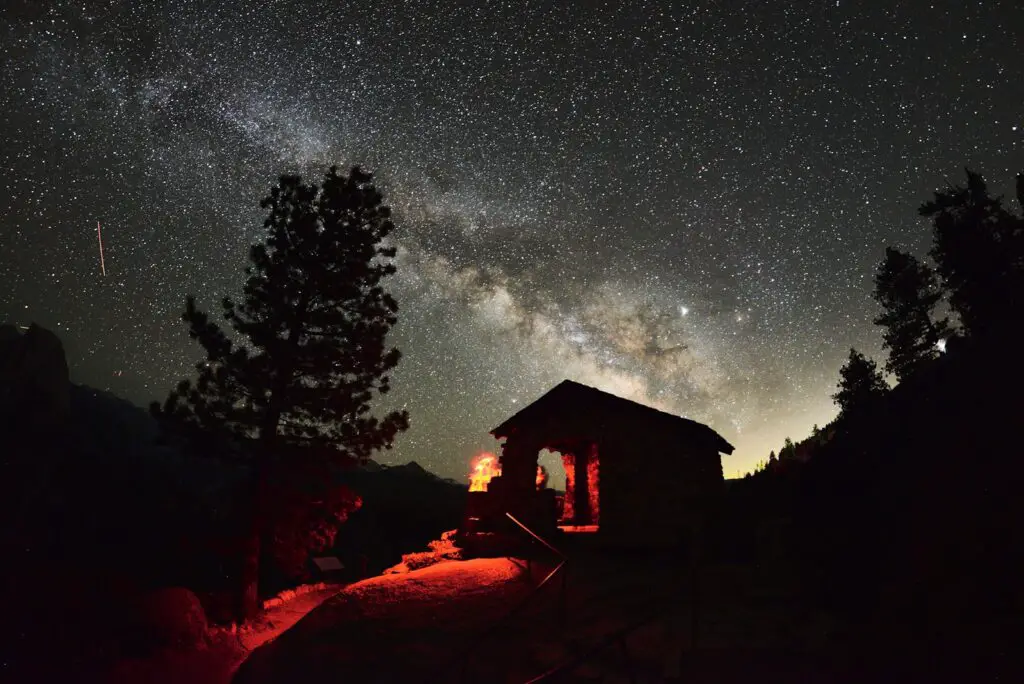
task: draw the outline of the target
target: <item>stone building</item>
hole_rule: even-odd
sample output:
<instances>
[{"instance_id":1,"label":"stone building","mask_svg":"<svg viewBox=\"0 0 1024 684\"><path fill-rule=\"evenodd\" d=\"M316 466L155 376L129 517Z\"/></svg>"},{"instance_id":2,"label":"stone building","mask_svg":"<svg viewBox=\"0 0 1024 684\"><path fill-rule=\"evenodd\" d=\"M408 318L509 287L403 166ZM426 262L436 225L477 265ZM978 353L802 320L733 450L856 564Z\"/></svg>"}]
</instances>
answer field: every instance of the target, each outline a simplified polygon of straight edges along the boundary
<instances>
[{"instance_id":1,"label":"stone building","mask_svg":"<svg viewBox=\"0 0 1024 684\"><path fill-rule=\"evenodd\" d=\"M485 492L472 492L463 529L463 539L475 532L492 534L507 530L507 512L540 532L554 533L591 534L604 545L668 546L685 540L693 524L700 522L722 492L723 480L720 454L732 454L734 447L708 426L645 406L567 379L492 430L491 434L503 441L499 475L491 480ZM538 486L537 469L539 452L545 449L561 454L566 476L566 490L561 507L555 505L553 492Z\"/></svg>"}]
</instances>

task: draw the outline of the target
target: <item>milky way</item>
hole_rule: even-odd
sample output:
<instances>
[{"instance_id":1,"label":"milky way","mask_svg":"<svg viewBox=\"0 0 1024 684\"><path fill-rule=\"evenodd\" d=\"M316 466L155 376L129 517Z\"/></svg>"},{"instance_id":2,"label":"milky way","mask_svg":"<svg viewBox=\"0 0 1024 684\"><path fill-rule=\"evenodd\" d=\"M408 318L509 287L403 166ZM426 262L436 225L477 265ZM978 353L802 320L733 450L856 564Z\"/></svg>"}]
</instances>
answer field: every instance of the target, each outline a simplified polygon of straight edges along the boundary
<instances>
[{"instance_id":1,"label":"milky way","mask_svg":"<svg viewBox=\"0 0 1024 684\"><path fill-rule=\"evenodd\" d=\"M259 201L282 172L317 178L329 164L361 164L374 171L397 218L398 273L391 284L402 308L393 339L404 353L390 400L408 408L413 423L384 462L415 460L445 476L465 477L471 455L494 444L487 430L566 377L708 423L738 447L724 463L727 476L748 470L788 435L798 438L835 415L829 396L850 345L881 357L869 281L887 243L924 254L931 234L914 209L968 164L1004 191L1024 160L1024 6L1017 2L699 2L695 3L411 2L89 2L6 2L0 36L0 167L3 171L0 319L49 326L63 337L75 381L107 389L140 404L164 396L200 355L178 318L186 292L208 307L240 287L248 245L262 235ZM96 222L102 223L106 276L100 274Z\"/></svg>"}]
</instances>

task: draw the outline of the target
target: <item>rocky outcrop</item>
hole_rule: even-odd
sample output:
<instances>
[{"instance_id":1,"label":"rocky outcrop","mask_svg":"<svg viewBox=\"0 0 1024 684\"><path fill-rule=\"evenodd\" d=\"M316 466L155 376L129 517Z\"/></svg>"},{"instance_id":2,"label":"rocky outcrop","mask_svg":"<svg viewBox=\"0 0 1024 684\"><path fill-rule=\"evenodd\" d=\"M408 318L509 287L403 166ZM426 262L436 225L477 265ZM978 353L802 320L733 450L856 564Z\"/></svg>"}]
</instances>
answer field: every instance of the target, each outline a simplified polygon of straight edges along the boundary
<instances>
[{"instance_id":1,"label":"rocky outcrop","mask_svg":"<svg viewBox=\"0 0 1024 684\"><path fill-rule=\"evenodd\" d=\"M33 323L24 333L12 325L0 326L0 423L23 430L55 429L66 424L70 413L70 391L69 372L62 343L54 333Z\"/></svg>"},{"instance_id":2,"label":"rocky outcrop","mask_svg":"<svg viewBox=\"0 0 1024 684\"><path fill-rule=\"evenodd\" d=\"M165 648L194 649L202 642L207 630L207 620L201 604L196 595L188 589L178 587L155 590L145 595L138 602L133 622L134 636L140 646L147 650L155 650Z\"/></svg>"}]
</instances>

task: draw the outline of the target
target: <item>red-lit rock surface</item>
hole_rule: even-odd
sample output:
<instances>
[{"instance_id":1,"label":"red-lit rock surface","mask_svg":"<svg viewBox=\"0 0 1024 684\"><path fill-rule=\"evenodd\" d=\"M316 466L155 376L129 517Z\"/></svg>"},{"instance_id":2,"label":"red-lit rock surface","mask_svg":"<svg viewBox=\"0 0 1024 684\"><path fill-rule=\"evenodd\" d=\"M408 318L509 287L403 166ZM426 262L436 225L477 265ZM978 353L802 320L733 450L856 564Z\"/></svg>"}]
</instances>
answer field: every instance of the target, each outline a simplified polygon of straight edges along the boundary
<instances>
[{"instance_id":1,"label":"red-lit rock surface","mask_svg":"<svg viewBox=\"0 0 1024 684\"><path fill-rule=\"evenodd\" d=\"M385 681L424 681L457 656L459 647L511 607L530 587L522 578L522 565L505 558L445 562L413 572L376 577L351 585L329 600L273 642L253 652L237 673L235 683L318 681L344 673L345 681L358 682Z\"/></svg>"},{"instance_id":2,"label":"red-lit rock surface","mask_svg":"<svg viewBox=\"0 0 1024 684\"><path fill-rule=\"evenodd\" d=\"M321 681L335 673L345 672L345 682L456 682L460 681L523 682L624 625L672 593L675 568L662 563L640 566L626 558L621 561L578 562L570 576L567 622L558 620L561 583L556 579L531 598L525 609L507 623L502 620L552 568L536 566L528 577L518 561L498 558L444 563L409 573L374 578L351 586L328 601L271 644L254 652L239 670L235 684L261 684L290 681ZM661 672L665 653L662 626L653 624L633 638L648 645L644 655L653 669ZM497 624L502 626L489 637L478 640Z\"/></svg>"},{"instance_id":3,"label":"red-lit rock surface","mask_svg":"<svg viewBox=\"0 0 1024 684\"><path fill-rule=\"evenodd\" d=\"M157 658L122 663L107 681L123 684L139 682L195 684L256 684L274 682L523 682L607 640L609 636L653 612L673 618L650 621L625 636L630 666L639 681L660 681L683 674L692 682L805 681L857 681L829 677L852 667L847 659L829 663L835 645L832 625L821 616L803 611L791 599L793 577L786 571L725 566L706 567L700 582L700 651L691 653L688 564L668 556L595 555L582 549L565 549L571 553L565 620L561 619L559 576L539 592L512 621L502 620L552 567L534 565L527 575L521 562L504 558L449 561L406 573L375 577L347 587L303 594L269 610L257 624L237 633L217 632L205 648L187 653L169 651ZM617 681L627 676L620 647L614 641L578 667L573 674ZM764 679L765 668L785 678ZM480 641L496 624L502 626Z\"/></svg>"},{"instance_id":4,"label":"red-lit rock surface","mask_svg":"<svg viewBox=\"0 0 1024 684\"><path fill-rule=\"evenodd\" d=\"M291 598L268 608L254 623L237 630L215 629L210 631L204 643L195 649L167 649L151 657L123 660L102 679L110 684L227 684L240 664L252 650L272 640L290 628L317 606L340 591L339 585L296 594Z\"/></svg>"},{"instance_id":5,"label":"red-lit rock surface","mask_svg":"<svg viewBox=\"0 0 1024 684\"><path fill-rule=\"evenodd\" d=\"M531 578L524 575L517 563L504 558L446 562L415 572L374 578L354 585L330 599L273 642L255 651L239 670L234 684L268 684L272 682L484 682L520 684L608 640L609 636L651 614L673 617L644 623L624 637L635 681L662 681L685 674L687 682L755 682L764 665L787 676L763 681L835 681L833 664L809 660L830 638L830 625L816 616L793 610L777 582L738 568L707 567L701 587L700 653L691 653L687 566L669 557L613 557L576 553L571 562L566 620L559 620L559 581L547 585L515 619L502 623L502 619L551 568L534 567ZM613 641L572 672L599 681L630 681L620 646ZM497 624L503 625L481 642L477 639Z\"/></svg>"},{"instance_id":6,"label":"red-lit rock surface","mask_svg":"<svg viewBox=\"0 0 1024 684\"><path fill-rule=\"evenodd\" d=\"M159 589L144 596L138 601L133 629L141 633L141 642L159 647L191 649L199 645L207 631L206 617L199 600L194 593L187 589L178 587Z\"/></svg>"}]
</instances>

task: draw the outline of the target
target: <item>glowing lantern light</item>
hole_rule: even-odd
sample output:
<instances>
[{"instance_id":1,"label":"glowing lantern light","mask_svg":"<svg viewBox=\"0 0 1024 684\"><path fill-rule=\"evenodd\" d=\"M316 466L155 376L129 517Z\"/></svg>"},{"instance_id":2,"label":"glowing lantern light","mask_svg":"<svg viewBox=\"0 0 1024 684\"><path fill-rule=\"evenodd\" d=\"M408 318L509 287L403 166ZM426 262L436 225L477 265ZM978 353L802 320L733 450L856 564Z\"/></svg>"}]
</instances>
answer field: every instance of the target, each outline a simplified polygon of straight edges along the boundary
<instances>
[{"instance_id":1,"label":"glowing lantern light","mask_svg":"<svg viewBox=\"0 0 1024 684\"><path fill-rule=\"evenodd\" d=\"M474 461L471 472L469 476L470 482L470 492L480 491L481 492L487 491L487 486L492 478L501 474L500 465L496 456L487 452L483 452Z\"/></svg>"}]
</instances>

